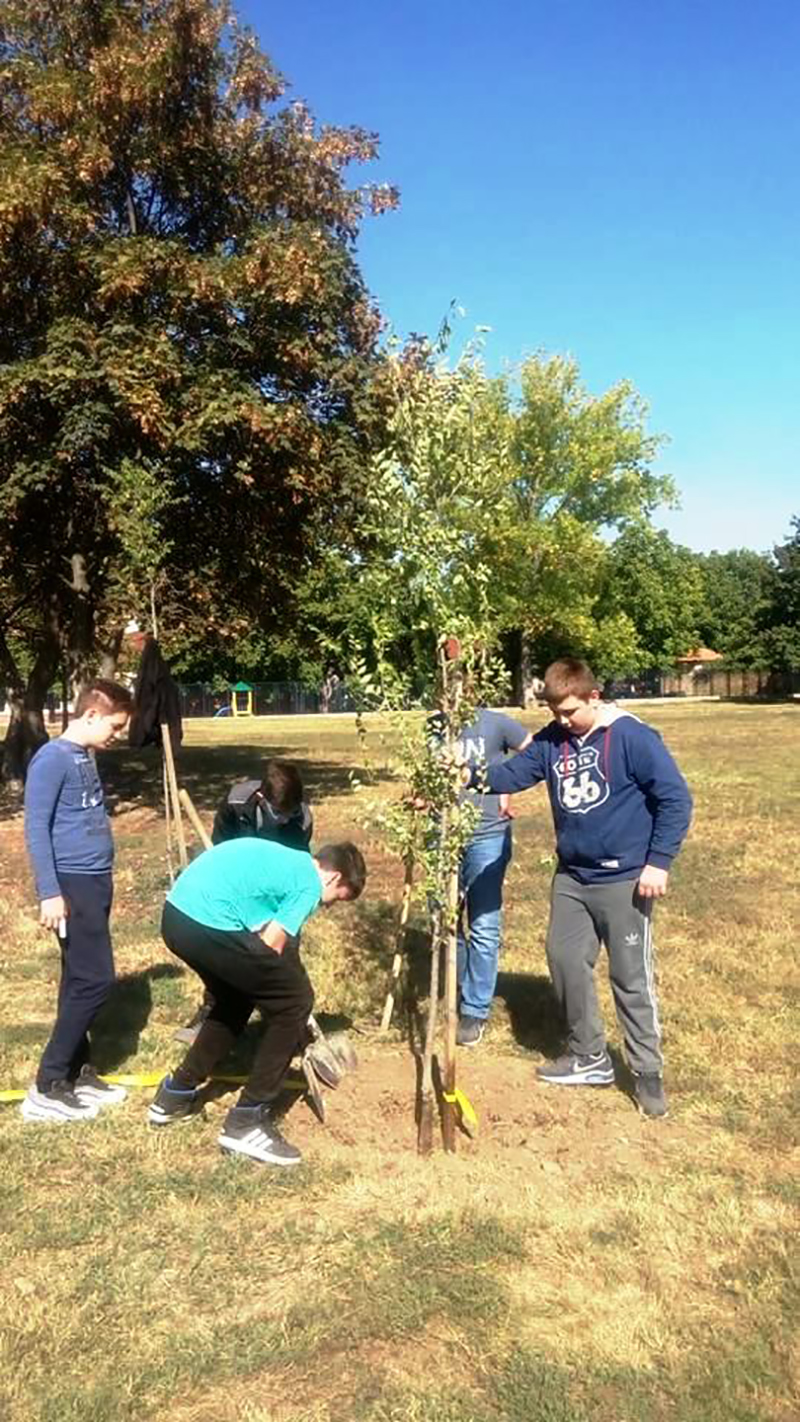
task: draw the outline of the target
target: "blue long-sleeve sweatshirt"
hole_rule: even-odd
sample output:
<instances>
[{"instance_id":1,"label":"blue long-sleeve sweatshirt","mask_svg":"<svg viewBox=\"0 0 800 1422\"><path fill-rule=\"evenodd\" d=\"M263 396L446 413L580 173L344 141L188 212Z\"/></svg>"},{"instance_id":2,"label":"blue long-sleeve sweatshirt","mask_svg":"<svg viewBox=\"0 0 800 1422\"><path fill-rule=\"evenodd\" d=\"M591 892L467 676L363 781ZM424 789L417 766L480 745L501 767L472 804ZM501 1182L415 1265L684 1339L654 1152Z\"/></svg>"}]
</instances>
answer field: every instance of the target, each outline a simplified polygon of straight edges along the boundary
<instances>
[{"instance_id":1,"label":"blue long-sleeve sweatshirt","mask_svg":"<svg viewBox=\"0 0 800 1422\"><path fill-rule=\"evenodd\" d=\"M488 767L484 773L488 788L495 793L515 793L546 780L555 825L559 867L585 885L637 878L645 864L668 870L690 825L692 801L686 782L658 733L633 715L604 704L595 727L583 737L577 737L555 721L539 732L525 750L508 760Z\"/></svg>"},{"instance_id":2,"label":"blue long-sleeve sweatshirt","mask_svg":"<svg viewBox=\"0 0 800 1422\"><path fill-rule=\"evenodd\" d=\"M25 838L35 878L39 901L61 894L58 873L98 874L110 871L113 863L113 841L102 789L94 758L85 748L60 736L47 743L32 758L27 773L25 791Z\"/></svg>"}]
</instances>

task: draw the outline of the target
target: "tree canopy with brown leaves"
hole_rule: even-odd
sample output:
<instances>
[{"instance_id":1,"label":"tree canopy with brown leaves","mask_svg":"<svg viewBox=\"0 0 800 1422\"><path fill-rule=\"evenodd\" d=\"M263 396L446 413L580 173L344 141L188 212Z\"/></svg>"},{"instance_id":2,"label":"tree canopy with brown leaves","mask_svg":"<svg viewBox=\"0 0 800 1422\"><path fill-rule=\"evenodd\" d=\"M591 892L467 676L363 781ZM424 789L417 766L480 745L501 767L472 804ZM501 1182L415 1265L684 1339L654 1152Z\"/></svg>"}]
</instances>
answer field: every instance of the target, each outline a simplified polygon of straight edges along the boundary
<instances>
[{"instance_id":1,"label":"tree canopy with brown leaves","mask_svg":"<svg viewBox=\"0 0 800 1422\"><path fill-rule=\"evenodd\" d=\"M98 641L113 639L125 615L143 611L155 583L173 631L212 638L278 619L295 571L308 566L331 523L347 516L378 418L375 385L379 317L357 267L353 248L361 217L396 203L393 189L347 187L345 169L376 156L377 137L358 128L318 128L304 104L284 101L286 83L222 0L0 0L0 445L0 653L14 711L8 751L13 769L41 733L41 700L61 664L74 679L97 660Z\"/></svg>"}]
</instances>

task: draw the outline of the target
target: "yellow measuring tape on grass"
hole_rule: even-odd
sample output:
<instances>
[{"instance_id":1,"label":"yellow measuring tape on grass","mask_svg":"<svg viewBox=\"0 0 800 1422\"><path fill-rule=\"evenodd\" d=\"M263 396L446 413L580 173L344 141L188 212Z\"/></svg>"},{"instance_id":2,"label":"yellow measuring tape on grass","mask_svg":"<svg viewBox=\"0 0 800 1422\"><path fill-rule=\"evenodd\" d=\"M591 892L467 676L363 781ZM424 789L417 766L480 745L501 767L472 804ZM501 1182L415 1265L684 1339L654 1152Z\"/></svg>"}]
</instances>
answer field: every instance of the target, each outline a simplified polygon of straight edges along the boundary
<instances>
[{"instance_id":1,"label":"yellow measuring tape on grass","mask_svg":"<svg viewBox=\"0 0 800 1422\"><path fill-rule=\"evenodd\" d=\"M470 1130L477 1130L479 1124L477 1115L468 1097L457 1087L453 1093L442 1092L443 1099L450 1104L456 1105L460 1111L463 1124Z\"/></svg>"},{"instance_id":2,"label":"yellow measuring tape on grass","mask_svg":"<svg viewBox=\"0 0 800 1422\"><path fill-rule=\"evenodd\" d=\"M156 1088L168 1073L163 1071L131 1074L123 1073L103 1074L101 1079L107 1082L131 1088ZM23 1100L27 1094L27 1089L8 1089L0 1091L0 1104ZM282 1083L283 1088L294 1090L305 1090L306 1086L305 1080L291 1072ZM246 1076L230 1075L215 1075L210 1078L211 1082L233 1085L242 1085L246 1080Z\"/></svg>"}]
</instances>

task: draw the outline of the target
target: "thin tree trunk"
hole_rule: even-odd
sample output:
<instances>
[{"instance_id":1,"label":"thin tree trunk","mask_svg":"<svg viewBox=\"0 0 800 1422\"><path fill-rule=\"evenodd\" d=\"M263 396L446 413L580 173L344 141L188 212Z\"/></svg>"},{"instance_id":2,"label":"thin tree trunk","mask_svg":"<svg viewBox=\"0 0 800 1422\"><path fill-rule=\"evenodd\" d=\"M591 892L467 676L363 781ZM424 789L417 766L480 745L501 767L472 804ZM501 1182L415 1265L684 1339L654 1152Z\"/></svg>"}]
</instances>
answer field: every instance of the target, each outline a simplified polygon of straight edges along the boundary
<instances>
[{"instance_id":1,"label":"thin tree trunk","mask_svg":"<svg viewBox=\"0 0 800 1422\"><path fill-rule=\"evenodd\" d=\"M123 633L122 629L118 629L107 644L99 648L99 676L109 679L114 679L117 673L117 666L122 645Z\"/></svg>"},{"instance_id":2,"label":"thin tree trunk","mask_svg":"<svg viewBox=\"0 0 800 1422\"><path fill-rule=\"evenodd\" d=\"M399 981L404 959L404 946L413 890L414 864L413 856L409 855L405 861L404 883L391 974L390 984L384 1006L380 1028L381 1033L387 1032L391 1022L397 986Z\"/></svg>"},{"instance_id":3,"label":"thin tree trunk","mask_svg":"<svg viewBox=\"0 0 800 1422\"><path fill-rule=\"evenodd\" d=\"M33 666L27 681L21 675L4 637L0 634L0 657L7 676L10 717L2 752L2 775L13 790L21 791L29 762L32 756L49 738L44 717L44 707L46 695L57 675L60 658L57 615L53 605L45 610L44 621Z\"/></svg>"},{"instance_id":4,"label":"thin tree trunk","mask_svg":"<svg viewBox=\"0 0 800 1422\"><path fill-rule=\"evenodd\" d=\"M536 683L537 679L533 664L530 637L523 629L514 629L509 635L506 643L512 674L512 694L514 703L524 709L529 709L536 701Z\"/></svg>"},{"instance_id":5,"label":"thin tree trunk","mask_svg":"<svg viewBox=\"0 0 800 1422\"><path fill-rule=\"evenodd\" d=\"M434 1045L436 1034L439 988L440 961L442 930L442 910L438 905L432 913L432 935L429 1004L422 1064L418 1134L418 1152L422 1155L430 1155L433 1145L434 1095L432 1070Z\"/></svg>"},{"instance_id":6,"label":"thin tree trunk","mask_svg":"<svg viewBox=\"0 0 800 1422\"><path fill-rule=\"evenodd\" d=\"M70 682L75 695L89 677L94 653L94 613L91 588L85 556L76 550L68 556L70 576L66 581L71 593L71 611L66 638L66 660Z\"/></svg>"},{"instance_id":7,"label":"thin tree trunk","mask_svg":"<svg viewBox=\"0 0 800 1422\"><path fill-rule=\"evenodd\" d=\"M456 1034L458 1017L457 1008L457 926L459 887L458 867L449 875L445 943L445 1036L442 1125L444 1150L453 1154L456 1149L456 1133L457 1115L455 1098L456 1086Z\"/></svg>"}]
</instances>

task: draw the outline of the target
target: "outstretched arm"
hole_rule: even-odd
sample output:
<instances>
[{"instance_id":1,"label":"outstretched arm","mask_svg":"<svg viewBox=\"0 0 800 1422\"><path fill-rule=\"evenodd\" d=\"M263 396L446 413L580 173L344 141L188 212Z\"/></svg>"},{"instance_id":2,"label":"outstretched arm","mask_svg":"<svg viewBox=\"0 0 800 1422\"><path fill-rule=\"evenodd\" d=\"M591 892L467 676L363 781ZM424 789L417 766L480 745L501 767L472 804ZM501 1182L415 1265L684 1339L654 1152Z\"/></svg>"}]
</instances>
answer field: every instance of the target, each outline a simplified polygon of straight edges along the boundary
<instances>
[{"instance_id":1,"label":"outstretched arm","mask_svg":"<svg viewBox=\"0 0 800 1422\"><path fill-rule=\"evenodd\" d=\"M687 833L691 821L692 801L688 787L674 760L659 736L654 733L637 750L633 767L635 778L647 797L653 816L653 829L646 863L639 878L639 893L646 898L657 898L666 895L669 870Z\"/></svg>"},{"instance_id":2,"label":"outstretched arm","mask_svg":"<svg viewBox=\"0 0 800 1422\"><path fill-rule=\"evenodd\" d=\"M526 748L504 762L499 762L482 769L465 767L465 784L472 788L480 788L484 786L492 793L503 795L518 793L545 779L547 774L547 764L544 746L535 737Z\"/></svg>"}]
</instances>

